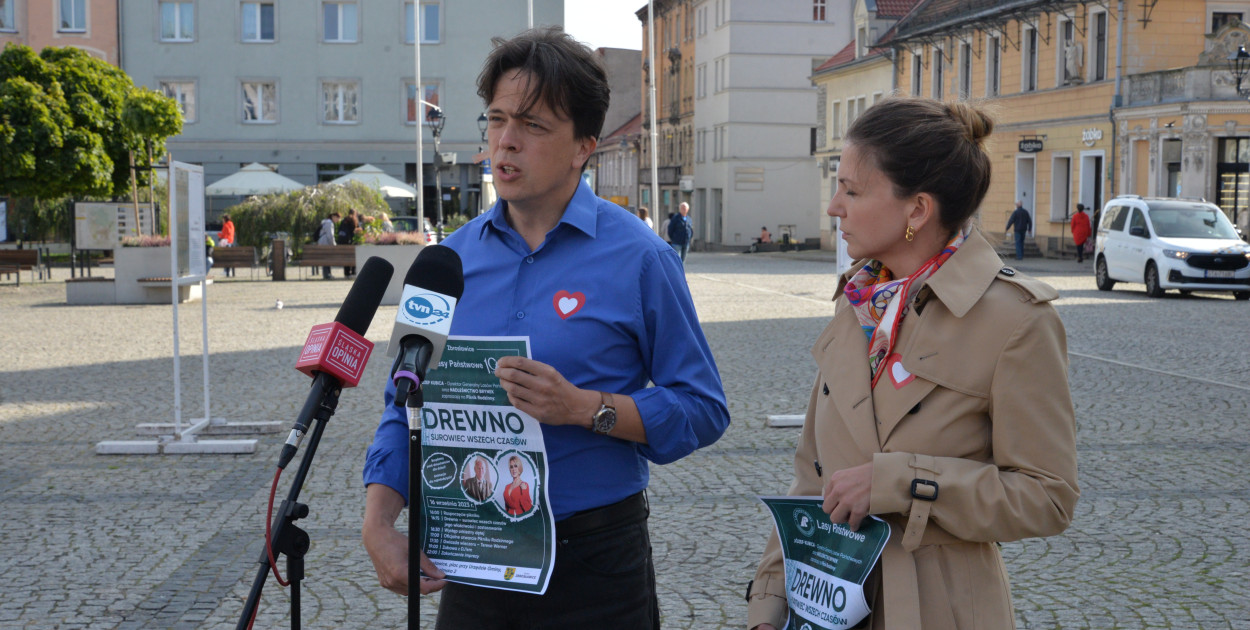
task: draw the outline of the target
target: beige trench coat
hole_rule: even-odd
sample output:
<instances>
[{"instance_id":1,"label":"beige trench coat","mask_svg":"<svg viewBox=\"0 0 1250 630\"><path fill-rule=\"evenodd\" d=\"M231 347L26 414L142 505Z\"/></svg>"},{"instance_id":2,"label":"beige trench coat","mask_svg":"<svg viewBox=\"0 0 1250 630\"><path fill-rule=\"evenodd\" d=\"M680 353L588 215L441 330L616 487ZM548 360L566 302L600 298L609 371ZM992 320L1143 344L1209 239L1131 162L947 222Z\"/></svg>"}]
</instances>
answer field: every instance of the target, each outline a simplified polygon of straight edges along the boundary
<instances>
[{"instance_id":1,"label":"beige trench coat","mask_svg":"<svg viewBox=\"0 0 1250 630\"><path fill-rule=\"evenodd\" d=\"M872 390L867 365L867 339L841 290L855 268L840 281L835 316L811 350L819 369L795 456L791 495L822 495L824 480L813 463L818 461L825 474L872 462L870 512L891 524L891 537L868 586L871 628L896 630L1001 629L1015 628L1008 579L996 542L1059 534L1069 525L1079 493L1076 481L1075 419L1067 378L1067 352L1064 328L1050 301L1058 296L1052 287L1007 268L979 232L975 232L924 286L903 321L895 348L913 379L897 389L887 373ZM767 621L780 629L787 618L783 562L775 530L768 542L749 594L748 629ZM935 501L912 497L914 479L933 481L939 488Z\"/></svg>"}]
</instances>

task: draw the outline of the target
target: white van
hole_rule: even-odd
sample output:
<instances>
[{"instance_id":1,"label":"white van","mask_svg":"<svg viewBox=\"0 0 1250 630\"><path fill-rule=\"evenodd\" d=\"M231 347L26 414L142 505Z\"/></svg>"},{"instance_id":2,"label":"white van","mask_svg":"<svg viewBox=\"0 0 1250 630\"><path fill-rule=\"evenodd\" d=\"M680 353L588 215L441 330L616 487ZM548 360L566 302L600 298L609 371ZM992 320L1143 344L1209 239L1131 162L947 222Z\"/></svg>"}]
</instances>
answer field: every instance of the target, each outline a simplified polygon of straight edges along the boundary
<instances>
[{"instance_id":1,"label":"white van","mask_svg":"<svg viewBox=\"0 0 1250 630\"><path fill-rule=\"evenodd\" d=\"M1121 195L1105 204L1096 232L1095 263L1096 284L1100 290L1109 291L1117 281L1145 283L1147 296L1160 298L1167 289L1175 289L1185 293L1192 291L1231 291L1236 300L1250 300L1250 248L1220 208L1206 201L1169 198L1144 198L1134 195Z\"/></svg>"}]
</instances>

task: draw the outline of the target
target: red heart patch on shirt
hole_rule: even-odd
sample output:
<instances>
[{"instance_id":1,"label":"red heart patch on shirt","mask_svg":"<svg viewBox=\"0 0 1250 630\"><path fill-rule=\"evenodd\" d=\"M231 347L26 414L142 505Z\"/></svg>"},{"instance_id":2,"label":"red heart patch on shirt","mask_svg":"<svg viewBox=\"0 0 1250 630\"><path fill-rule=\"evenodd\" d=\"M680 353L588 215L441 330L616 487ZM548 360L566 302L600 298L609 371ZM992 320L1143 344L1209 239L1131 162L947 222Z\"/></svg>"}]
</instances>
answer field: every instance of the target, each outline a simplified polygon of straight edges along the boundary
<instances>
[{"instance_id":1,"label":"red heart patch on shirt","mask_svg":"<svg viewBox=\"0 0 1250 630\"><path fill-rule=\"evenodd\" d=\"M562 289L556 293L553 299L553 305L557 314L563 319L566 319L581 309L585 303L585 295L581 292L571 293Z\"/></svg>"}]
</instances>

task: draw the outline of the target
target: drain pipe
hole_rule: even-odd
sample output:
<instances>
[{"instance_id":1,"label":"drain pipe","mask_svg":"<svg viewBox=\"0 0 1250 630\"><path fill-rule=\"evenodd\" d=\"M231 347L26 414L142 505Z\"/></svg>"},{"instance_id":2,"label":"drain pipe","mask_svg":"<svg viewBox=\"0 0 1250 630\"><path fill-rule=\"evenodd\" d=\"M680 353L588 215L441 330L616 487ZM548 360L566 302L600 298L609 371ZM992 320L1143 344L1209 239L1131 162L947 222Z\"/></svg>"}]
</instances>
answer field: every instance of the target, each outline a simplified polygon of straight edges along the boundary
<instances>
[{"instance_id":1,"label":"drain pipe","mask_svg":"<svg viewBox=\"0 0 1250 630\"><path fill-rule=\"evenodd\" d=\"M1114 94L1111 108L1108 116L1112 126L1112 167L1110 171L1110 180L1109 193L1112 198L1119 193L1116 189L1116 173L1119 167L1120 161L1117 149L1118 126L1116 123L1115 112L1122 104L1122 89L1124 58L1124 37L1125 27L1124 0L1119 0L1117 5L1118 23L1116 72Z\"/></svg>"}]
</instances>

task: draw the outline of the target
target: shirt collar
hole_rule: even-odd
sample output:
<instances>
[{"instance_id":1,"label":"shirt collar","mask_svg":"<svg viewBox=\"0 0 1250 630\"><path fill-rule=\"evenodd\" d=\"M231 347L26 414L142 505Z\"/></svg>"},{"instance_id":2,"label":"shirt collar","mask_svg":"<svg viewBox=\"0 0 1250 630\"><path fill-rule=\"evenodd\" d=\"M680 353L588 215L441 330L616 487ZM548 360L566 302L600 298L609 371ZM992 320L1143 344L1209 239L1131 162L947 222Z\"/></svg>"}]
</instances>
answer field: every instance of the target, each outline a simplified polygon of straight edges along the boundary
<instances>
[{"instance_id":1,"label":"shirt collar","mask_svg":"<svg viewBox=\"0 0 1250 630\"><path fill-rule=\"evenodd\" d=\"M566 224L594 238L596 234L598 199L584 179L579 178L579 184L573 196L566 207L557 227L561 224ZM508 225L505 214L506 201L500 198L487 213L486 220L482 221L478 236L483 239L488 226L502 233L516 232Z\"/></svg>"}]
</instances>

